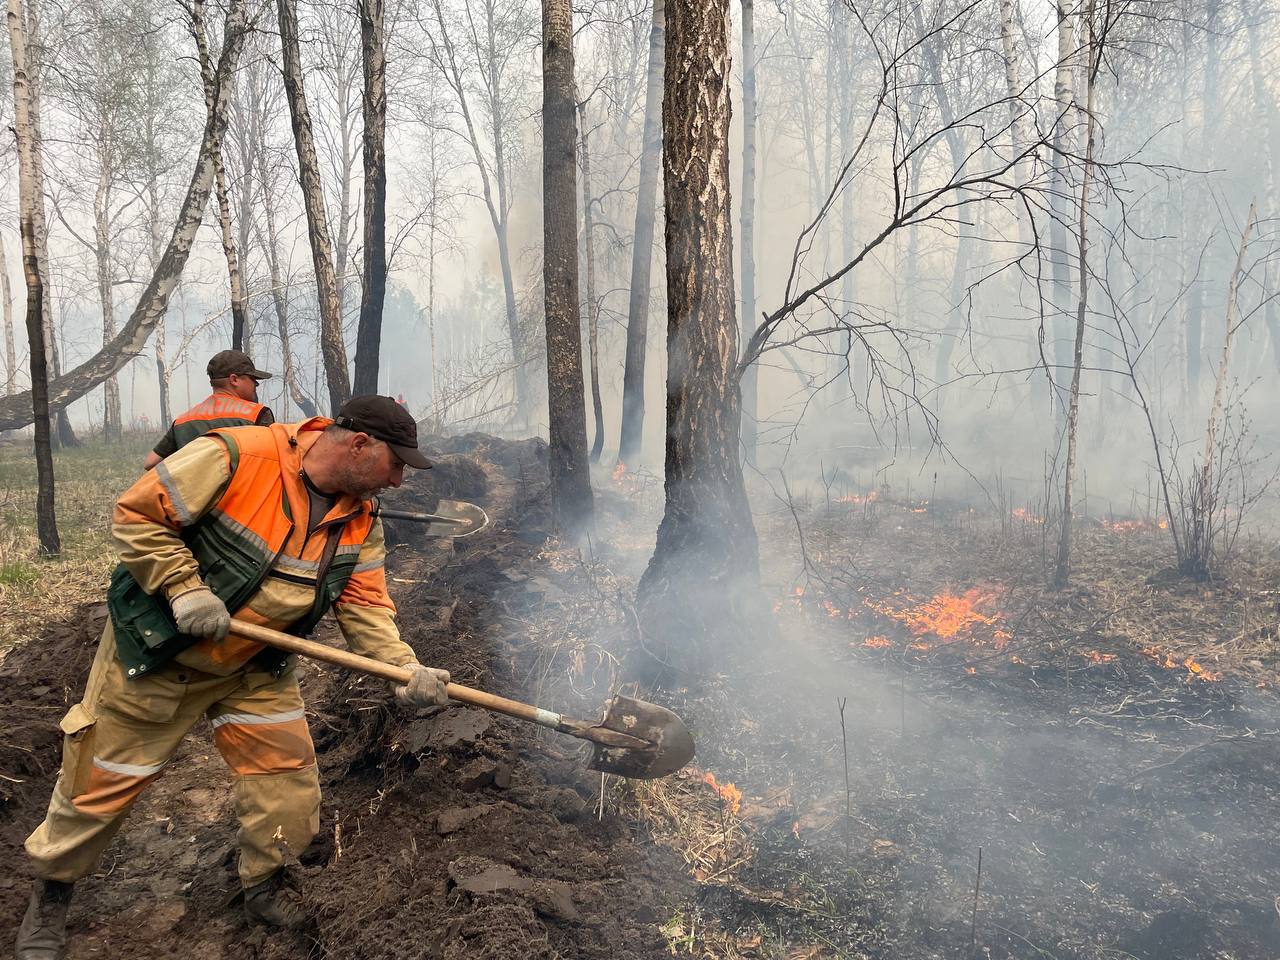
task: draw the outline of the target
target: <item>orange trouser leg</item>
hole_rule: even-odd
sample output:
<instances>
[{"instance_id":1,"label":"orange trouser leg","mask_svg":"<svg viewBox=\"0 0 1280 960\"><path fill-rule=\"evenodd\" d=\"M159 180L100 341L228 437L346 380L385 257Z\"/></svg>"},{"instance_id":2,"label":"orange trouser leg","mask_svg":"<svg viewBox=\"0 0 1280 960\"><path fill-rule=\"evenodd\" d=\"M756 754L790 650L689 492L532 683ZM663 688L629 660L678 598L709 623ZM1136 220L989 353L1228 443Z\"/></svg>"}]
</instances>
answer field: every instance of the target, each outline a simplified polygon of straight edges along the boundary
<instances>
[{"instance_id":1,"label":"orange trouser leg","mask_svg":"<svg viewBox=\"0 0 1280 960\"><path fill-rule=\"evenodd\" d=\"M157 778L186 733L228 683L228 678L206 678L201 682L179 682L179 671L165 669L143 679L127 680L116 656L113 632L107 625L81 702L73 706L60 723L64 736L62 767L44 820L25 842L37 877L68 882L77 880L91 872L145 787Z\"/></svg>"},{"instance_id":2,"label":"orange trouser leg","mask_svg":"<svg viewBox=\"0 0 1280 960\"><path fill-rule=\"evenodd\" d=\"M320 789L314 750L296 678L291 673L265 686L242 685L208 710L216 745L233 773L239 819L240 875L245 887L259 883L281 867L287 850L297 857L319 830Z\"/></svg>"}]
</instances>

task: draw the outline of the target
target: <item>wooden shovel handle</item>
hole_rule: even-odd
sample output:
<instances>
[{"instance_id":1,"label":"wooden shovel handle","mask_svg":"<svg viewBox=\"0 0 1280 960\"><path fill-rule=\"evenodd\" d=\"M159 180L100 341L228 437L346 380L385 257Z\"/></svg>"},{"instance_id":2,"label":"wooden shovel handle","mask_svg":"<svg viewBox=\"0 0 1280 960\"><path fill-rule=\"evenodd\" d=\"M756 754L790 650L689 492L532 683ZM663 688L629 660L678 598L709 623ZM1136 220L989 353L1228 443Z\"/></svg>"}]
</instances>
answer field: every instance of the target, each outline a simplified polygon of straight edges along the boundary
<instances>
[{"instance_id":1,"label":"wooden shovel handle","mask_svg":"<svg viewBox=\"0 0 1280 960\"><path fill-rule=\"evenodd\" d=\"M413 673L409 668L393 665L348 651L246 622L232 619L230 631L234 635L278 649L385 679L403 685L409 682ZM579 737L589 725L534 706L450 682L447 686L448 697L457 701L531 722Z\"/></svg>"}]
</instances>

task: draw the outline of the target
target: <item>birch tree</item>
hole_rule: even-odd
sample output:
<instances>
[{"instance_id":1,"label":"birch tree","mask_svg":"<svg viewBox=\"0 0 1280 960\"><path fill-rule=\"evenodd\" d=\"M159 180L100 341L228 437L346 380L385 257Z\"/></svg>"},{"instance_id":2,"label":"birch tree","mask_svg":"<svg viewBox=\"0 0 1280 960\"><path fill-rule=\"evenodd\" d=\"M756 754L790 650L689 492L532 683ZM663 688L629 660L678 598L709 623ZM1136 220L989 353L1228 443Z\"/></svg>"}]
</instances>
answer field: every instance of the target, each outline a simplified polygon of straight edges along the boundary
<instances>
[{"instance_id":1,"label":"birch tree","mask_svg":"<svg viewBox=\"0 0 1280 960\"><path fill-rule=\"evenodd\" d=\"M600 381L599 312L600 305L596 286L595 227L594 199L591 172L591 154L587 107L587 100L578 103L581 166L583 234L582 246L585 259L585 278L586 284L584 306L587 321L589 374L594 425L594 431L590 454L590 463L599 462L604 442L604 420Z\"/></svg>"},{"instance_id":2,"label":"birch tree","mask_svg":"<svg viewBox=\"0 0 1280 960\"><path fill-rule=\"evenodd\" d=\"M39 241L46 235L44 201L40 186L42 180L39 130L32 109L32 93L28 72L24 18L21 0L9 0L7 10L14 92L14 130L18 148L20 227L27 294L26 325L29 345L31 382L30 401L35 430L34 448L37 471L36 521L40 552L48 557L60 554L60 541L56 520L52 440L44 316L46 272L41 261L47 254Z\"/></svg>"},{"instance_id":3,"label":"birch tree","mask_svg":"<svg viewBox=\"0 0 1280 960\"><path fill-rule=\"evenodd\" d=\"M330 412L335 413L351 394L343 332L342 310L321 178L310 113L304 87L299 41L297 12L294 0L276 0L282 47L284 85L291 118L297 155L299 175L315 274L320 317L320 341L328 389Z\"/></svg>"},{"instance_id":4,"label":"birch tree","mask_svg":"<svg viewBox=\"0 0 1280 960\"><path fill-rule=\"evenodd\" d=\"M519 40L531 30L523 0L463 0L465 50L459 51L440 0L431 0L436 22L428 34L439 69L454 96L463 124L463 137L470 148L481 184L482 195L496 241L504 294L507 329L511 346L517 411L523 416L528 416L529 396L526 343L517 311L510 241L510 218L515 199L512 182L512 154L517 145L516 121L524 87L516 75ZM473 106L473 99L480 103L478 112ZM474 89L469 78L477 78Z\"/></svg>"},{"instance_id":5,"label":"birch tree","mask_svg":"<svg viewBox=\"0 0 1280 960\"><path fill-rule=\"evenodd\" d=\"M212 154L214 164L215 196L220 238L229 278L230 299L233 322L231 343L233 349L244 350L246 334L249 327L249 308L247 288L242 274L240 253L233 234L228 187L223 152L223 144L221 136ZM215 107L216 88L212 61L209 53L205 21L203 0L190 0L191 30L197 49L207 114L212 114Z\"/></svg>"},{"instance_id":6,"label":"birch tree","mask_svg":"<svg viewBox=\"0 0 1280 960\"><path fill-rule=\"evenodd\" d=\"M666 22L664 0L653 0L639 180L633 237L624 370L620 441L618 459L620 463L634 465L642 451L645 410L644 384L653 255L653 242L658 187L663 144L663 99L666 46L665 41Z\"/></svg>"}]
</instances>

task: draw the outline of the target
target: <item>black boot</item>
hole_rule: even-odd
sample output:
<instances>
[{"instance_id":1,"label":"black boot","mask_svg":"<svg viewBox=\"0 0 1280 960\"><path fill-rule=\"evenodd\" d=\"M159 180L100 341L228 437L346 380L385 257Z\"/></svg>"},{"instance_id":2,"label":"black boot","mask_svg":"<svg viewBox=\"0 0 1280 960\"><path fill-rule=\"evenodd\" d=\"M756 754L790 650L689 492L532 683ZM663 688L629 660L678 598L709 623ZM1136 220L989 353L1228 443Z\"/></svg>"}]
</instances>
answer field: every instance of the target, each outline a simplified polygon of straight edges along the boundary
<instances>
[{"instance_id":1,"label":"black boot","mask_svg":"<svg viewBox=\"0 0 1280 960\"><path fill-rule=\"evenodd\" d=\"M65 951L67 914L74 887L73 883L37 879L23 920L19 929L15 950L15 960L61 960Z\"/></svg>"},{"instance_id":2,"label":"black boot","mask_svg":"<svg viewBox=\"0 0 1280 960\"><path fill-rule=\"evenodd\" d=\"M246 916L251 922L288 930L298 930L308 925L308 916L302 895L287 883L282 868L266 880L244 890L244 909Z\"/></svg>"}]
</instances>

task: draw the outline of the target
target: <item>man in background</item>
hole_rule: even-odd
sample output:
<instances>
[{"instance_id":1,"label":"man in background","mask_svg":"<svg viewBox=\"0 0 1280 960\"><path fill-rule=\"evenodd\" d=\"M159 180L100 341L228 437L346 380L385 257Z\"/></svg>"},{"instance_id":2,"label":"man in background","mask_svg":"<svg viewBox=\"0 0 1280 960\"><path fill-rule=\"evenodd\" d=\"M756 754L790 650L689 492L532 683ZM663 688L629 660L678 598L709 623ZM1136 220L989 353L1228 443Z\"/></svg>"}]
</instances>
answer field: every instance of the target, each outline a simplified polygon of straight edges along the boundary
<instances>
[{"instance_id":1,"label":"man in background","mask_svg":"<svg viewBox=\"0 0 1280 960\"><path fill-rule=\"evenodd\" d=\"M266 426L276 422L272 411L257 400L257 386L260 381L271 378L272 374L257 369L248 355L238 350L224 350L214 355L206 366L213 394L174 420L166 433L144 460L144 469L149 470L187 444L215 429L242 426Z\"/></svg>"}]
</instances>

